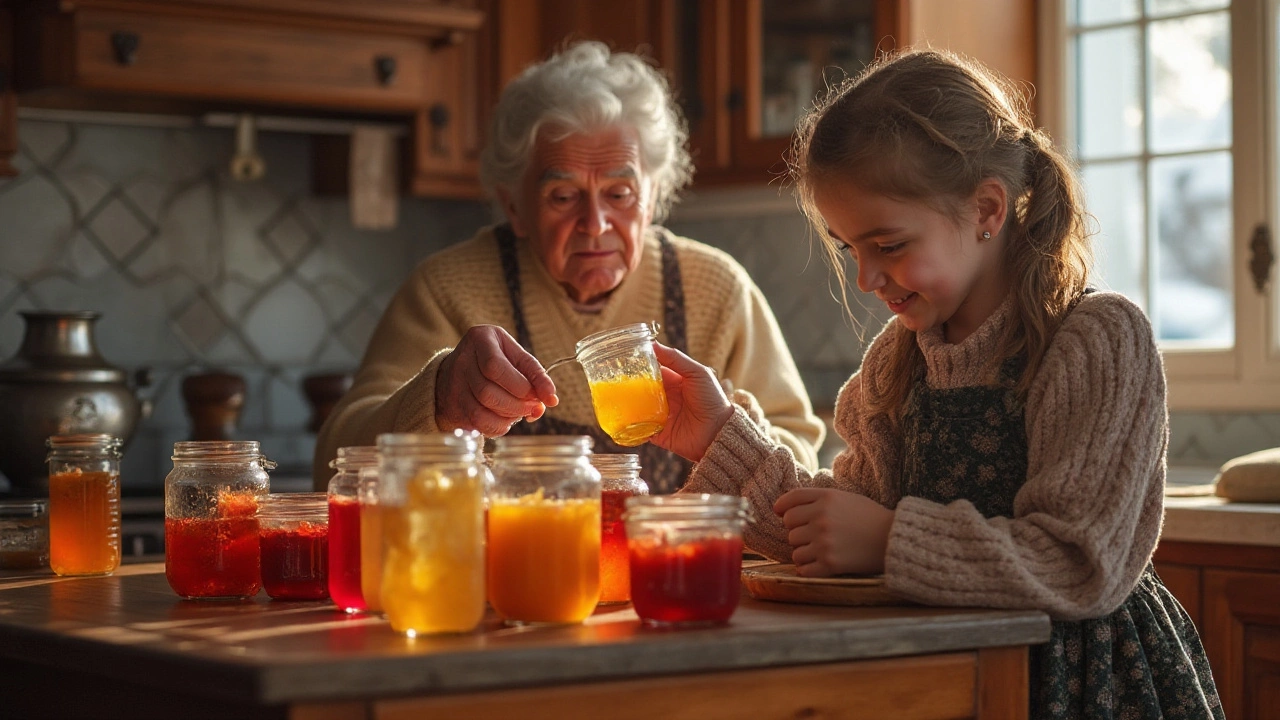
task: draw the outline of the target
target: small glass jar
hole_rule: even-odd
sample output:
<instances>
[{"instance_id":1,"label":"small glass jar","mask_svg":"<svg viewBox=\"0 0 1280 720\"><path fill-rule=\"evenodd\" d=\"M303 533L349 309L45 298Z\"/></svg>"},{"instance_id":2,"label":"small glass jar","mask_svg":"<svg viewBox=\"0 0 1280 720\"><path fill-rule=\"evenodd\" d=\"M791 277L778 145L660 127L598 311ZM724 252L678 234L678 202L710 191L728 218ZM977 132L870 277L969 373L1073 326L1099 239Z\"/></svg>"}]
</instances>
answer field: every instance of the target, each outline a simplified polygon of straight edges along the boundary
<instances>
[{"instance_id":1,"label":"small glass jar","mask_svg":"<svg viewBox=\"0 0 1280 720\"><path fill-rule=\"evenodd\" d=\"M657 323L636 323L589 335L576 344L575 355L586 374L598 423L614 441L623 446L638 446L662 430L668 418L668 404L659 364L654 353L652 344L658 333Z\"/></svg>"},{"instance_id":2,"label":"small glass jar","mask_svg":"<svg viewBox=\"0 0 1280 720\"><path fill-rule=\"evenodd\" d=\"M369 467L362 467L359 471L359 492L361 588L362 598L367 611L380 613L382 609L381 594L383 552L382 507L379 500L379 471L377 465Z\"/></svg>"},{"instance_id":3,"label":"small glass jar","mask_svg":"<svg viewBox=\"0 0 1280 720\"><path fill-rule=\"evenodd\" d=\"M256 595L261 585L257 511L261 499L267 495L269 488L268 471L276 466L262 455L258 441L188 441L174 443L173 468L165 479L165 539L166 577L173 591L185 599L240 599Z\"/></svg>"},{"instance_id":4,"label":"small glass jar","mask_svg":"<svg viewBox=\"0 0 1280 720\"><path fill-rule=\"evenodd\" d=\"M648 486L640 477L640 464L638 455L630 453L598 453L590 456L590 461L601 475L601 506L602 512L600 570L600 604L623 603L630 601L630 585L629 554L623 518L626 499L633 496L649 494Z\"/></svg>"},{"instance_id":5,"label":"small glass jar","mask_svg":"<svg viewBox=\"0 0 1280 720\"><path fill-rule=\"evenodd\" d=\"M628 498L625 519L630 555L632 602L638 616L649 625L717 624L727 622L738 606L743 545L742 528L751 517L745 498L724 495L694 494L656 495Z\"/></svg>"},{"instance_id":6,"label":"small glass jar","mask_svg":"<svg viewBox=\"0 0 1280 720\"><path fill-rule=\"evenodd\" d=\"M49 470L49 536L50 568L59 575L100 575L112 573L120 565L120 477L121 439L105 434L52 435L47 441Z\"/></svg>"},{"instance_id":7,"label":"small glass jar","mask_svg":"<svg viewBox=\"0 0 1280 720\"><path fill-rule=\"evenodd\" d=\"M349 614L367 609L362 592L361 520L359 496L360 470L366 467L376 467L378 460L376 446L339 447L336 458L329 465L336 471L327 485L329 534L329 568L328 572L329 594L338 607Z\"/></svg>"},{"instance_id":8,"label":"small glass jar","mask_svg":"<svg viewBox=\"0 0 1280 720\"><path fill-rule=\"evenodd\" d=\"M43 499L0 500L0 569L41 569L49 566L49 528L47 512L47 501Z\"/></svg>"},{"instance_id":9,"label":"small glass jar","mask_svg":"<svg viewBox=\"0 0 1280 720\"><path fill-rule=\"evenodd\" d=\"M477 453L483 438L479 433L458 431L448 434L379 434L378 494L383 534L381 605L393 629L407 635L468 632L478 626L484 615L484 496L488 473Z\"/></svg>"},{"instance_id":10,"label":"small glass jar","mask_svg":"<svg viewBox=\"0 0 1280 720\"><path fill-rule=\"evenodd\" d=\"M509 624L564 624L580 622L591 614L599 599L600 505L600 474L590 463L591 438L584 436L526 436L494 438L494 451L488 455L495 480L490 491L488 518L488 598L495 611Z\"/></svg>"},{"instance_id":11,"label":"small glass jar","mask_svg":"<svg viewBox=\"0 0 1280 720\"><path fill-rule=\"evenodd\" d=\"M258 514L262 585L269 597L278 600L322 600L328 598L328 497L326 493L271 493L260 504Z\"/></svg>"}]
</instances>

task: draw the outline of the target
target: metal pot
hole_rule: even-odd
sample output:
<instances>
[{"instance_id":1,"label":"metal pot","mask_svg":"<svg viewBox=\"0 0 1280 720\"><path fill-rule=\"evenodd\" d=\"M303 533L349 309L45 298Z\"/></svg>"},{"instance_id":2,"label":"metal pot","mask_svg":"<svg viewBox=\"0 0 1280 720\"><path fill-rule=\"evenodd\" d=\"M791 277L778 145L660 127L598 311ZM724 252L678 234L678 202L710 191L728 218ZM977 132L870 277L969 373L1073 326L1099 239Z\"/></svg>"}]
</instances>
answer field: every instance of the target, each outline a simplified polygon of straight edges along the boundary
<instances>
[{"instance_id":1,"label":"metal pot","mask_svg":"<svg viewBox=\"0 0 1280 720\"><path fill-rule=\"evenodd\" d=\"M150 413L150 403L138 397L136 390L149 384L149 369L139 369L131 386L124 371L107 363L97 349L92 328L100 313L88 311L68 312L21 312L26 325L23 341L16 355L0 366L0 470L10 481L12 495L47 496L46 438L55 434L106 433L119 437L127 445L140 419Z\"/></svg>"}]
</instances>

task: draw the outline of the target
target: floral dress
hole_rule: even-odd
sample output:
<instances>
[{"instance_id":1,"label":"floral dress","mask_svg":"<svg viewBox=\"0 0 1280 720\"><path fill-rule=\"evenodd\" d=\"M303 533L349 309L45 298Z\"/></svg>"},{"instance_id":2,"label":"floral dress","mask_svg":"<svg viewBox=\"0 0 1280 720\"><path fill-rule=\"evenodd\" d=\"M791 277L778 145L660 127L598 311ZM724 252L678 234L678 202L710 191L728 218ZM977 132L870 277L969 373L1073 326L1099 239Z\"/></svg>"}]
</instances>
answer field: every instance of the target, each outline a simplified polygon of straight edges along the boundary
<instances>
[{"instance_id":1,"label":"floral dress","mask_svg":"<svg viewBox=\"0 0 1280 720\"><path fill-rule=\"evenodd\" d=\"M1037 719L1067 719L1224 718L1203 646L1191 619L1148 564L1128 598L1108 616L1080 621L1053 621L1050 641L1031 650L1031 717ZM903 416L904 452L902 496L911 495L944 504L960 499L968 500L986 517L1013 517L1014 498L1026 478L1027 444L1022 403L1014 388L1023 368L1016 357L1003 363L998 385L932 390L920 379L912 390Z\"/></svg>"}]
</instances>

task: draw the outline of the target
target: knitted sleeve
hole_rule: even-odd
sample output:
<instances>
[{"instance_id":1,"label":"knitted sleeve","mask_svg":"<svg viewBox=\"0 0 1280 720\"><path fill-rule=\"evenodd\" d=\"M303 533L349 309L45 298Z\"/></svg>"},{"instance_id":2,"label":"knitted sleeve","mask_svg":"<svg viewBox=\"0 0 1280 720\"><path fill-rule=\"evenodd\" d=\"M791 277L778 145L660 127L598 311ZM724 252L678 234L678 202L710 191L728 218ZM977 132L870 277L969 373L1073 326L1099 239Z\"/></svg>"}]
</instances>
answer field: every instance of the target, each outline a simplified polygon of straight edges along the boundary
<instances>
[{"instance_id":1,"label":"knitted sleeve","mask_svg":"<svg viewBox=\"0 0 1280 720\"><path fill-rule=\"evenodd\" d=\"M813 473L796 461L790 449L772 438L739 406L715 439L700 462L696 465L682 491L740 495L748 499L756 520L744 530L744 542L753 550L781 562L790 562L792 549L787 541L787 530L773 510L773 504L781 494L798 487L828 487L862 493L885 504L892 503L895 473L900 457L899 443L886 418L866 415L861 400L865 382L875 384L885 369L890 337L903 329L893 320L869 348L861 370L846 382L836 401L835 429L847 446L836 459L834 471L822 470Z\"/></svg>"},{"instance_id":2,"label":"knitted sleeve","mask_svg":"<svg viewBox=\"0 0 1280 720\"><path fill-rule=\"evenodd\" d=\"M1066 319L1053 340L1027 398L1028 478L1015 499L1013 518L984 518L967 500L943 505L911 496L897 504L886 557L886 581L890 590L917 601L934 604L1043 609L1062 620L1098 617L1115 609L1128 596L1155 548L1161 522L1167 433L1164 374L1149 324L1140 309L1119 294L1099 293L1085 297Z\"/></svg>"}]
</instances>

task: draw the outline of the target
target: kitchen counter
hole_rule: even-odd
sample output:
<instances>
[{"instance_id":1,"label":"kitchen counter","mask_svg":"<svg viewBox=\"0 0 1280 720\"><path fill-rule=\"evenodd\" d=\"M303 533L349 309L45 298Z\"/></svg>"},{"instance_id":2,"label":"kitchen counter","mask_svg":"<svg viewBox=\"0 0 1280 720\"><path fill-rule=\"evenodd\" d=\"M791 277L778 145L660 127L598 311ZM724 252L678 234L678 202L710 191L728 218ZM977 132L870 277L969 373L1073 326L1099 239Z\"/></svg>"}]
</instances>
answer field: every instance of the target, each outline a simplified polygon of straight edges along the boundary
<instances>
[{"instance_id":1,"label":"kitchen counter","mask_svg":"<svg viewBox=\"0 0 1280 720\"><path fill-rule=\"evenodd\" d=\"M1280 547L1280 504L1230 502L1213 495L1213 482L1218 468L1186 466L1169 466L1167 494L1164 500L1165 515L1160 539L1170 541ZM1188 496L1175 496L1180 493L1194 493Z\"/></svg>"},{"instance_id":2,"label":"kitchen counter","mask_svg":"<svg viewBox=\"0 0 1280 720\"><path fill-rule=\"evenodd\" d=\"M477 632L456 636L404 638L377 617L343 614L326 603L276 602L264 598L232 603L181 601L168 587L161 562L125 566L109 577L57 578L47 574L0 573L0 705L20 716L45 712L50 716L367 718L492 716L518 712L523 717L738 717L766 712L779 716L826 715L855 705L866 717L1026 717L1027 647L1049 639L1048 617L1041 612L919 607L833 607L762 602L746 597L728 627L664 630L643 627L629 605L601 608L581 626L506 628L491 614Z\"/></svg>"}]
</instances>

